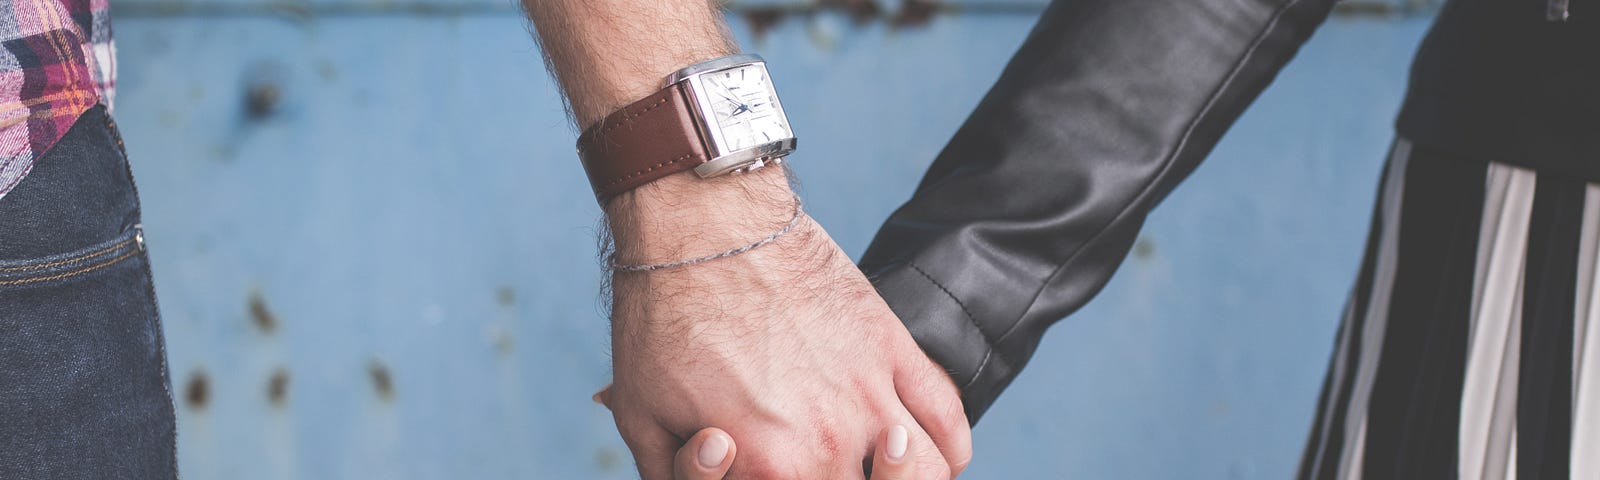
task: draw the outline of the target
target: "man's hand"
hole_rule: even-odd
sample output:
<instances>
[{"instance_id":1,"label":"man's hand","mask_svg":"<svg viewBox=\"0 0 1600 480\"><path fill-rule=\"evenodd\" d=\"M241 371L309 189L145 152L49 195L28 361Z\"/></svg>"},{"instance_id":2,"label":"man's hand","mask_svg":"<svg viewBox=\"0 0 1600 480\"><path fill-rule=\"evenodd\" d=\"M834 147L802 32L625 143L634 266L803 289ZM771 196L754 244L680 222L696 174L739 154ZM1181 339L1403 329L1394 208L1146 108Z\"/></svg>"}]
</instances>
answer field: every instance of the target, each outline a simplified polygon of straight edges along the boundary
<instances>
[{"instance_id":1,"label":"man's hand","mask_svg":"<svg viewBox=\"0 0 1600 480\"><path fill-rule=\"evenodd\" d=\"M970 457L970 432L954 383L922 351L859 270L823 230L807 217L801 217L795 227L772 243L740 254L679 268L613 275L613 387L602 393L646 480L672 478L674 455L684 440L707 426L721 427L747 448L731 472L738 478L864 478L863 463L872 457L878 434L891 425L904 425L912 438L931 438L905 454L917 478L950 478L962 471ZM781 168L769 168L750 174L703 180L684 175L670 177L617 198L606 208L616 240L616 259L625 264L657 263L705 255L755 241L782 229L796 208Z\"/></svg>"},{"instance_id":2,"label":"man's hand","mask_svg":"<svg viewBox=\"0 0 1600 480\"><path fill-rule=\"evenodd\" d=\"M713 427L702 430L689 440L677 453L673 480L722 480L730 468L737 449L731 438L719 429ZM902 425L895 425L887 428L880 434L872 465L871 480L913 480L919 478L914 468L917 464L908 460L906 453L912 450L911 444L920 442L927 443L927 438L911 440L909 430Z\"/></svg>"},{"instance_id":3,"label":"man's hand","mask_svg":"<svg viewBox=\"0 0 1600 480\"><path fill-rule=\"evenodd\" d=\"M921 350L858 269L818 225L802 216L792 230L769 244L744 253L677 268L613 275L613 334L614 386L605 396L646 480L671 479L674 454L688 436L707 426L721 427L748 448L732 468L735 477L861 478L879 431L893 424L905 425L912 438L930 438L905 454L920 478L945 478L960 472L970 457L970 431L954 384ZM737 51L712 0L522 0L579 129L661 88L661 78L682 67ZM794 214L794 200L781 167L705 180L688 174L672 175L616 197L604 206L620 263L655 264L700 257L754 242L782 229Z\"/></svg>"}]
</instances>

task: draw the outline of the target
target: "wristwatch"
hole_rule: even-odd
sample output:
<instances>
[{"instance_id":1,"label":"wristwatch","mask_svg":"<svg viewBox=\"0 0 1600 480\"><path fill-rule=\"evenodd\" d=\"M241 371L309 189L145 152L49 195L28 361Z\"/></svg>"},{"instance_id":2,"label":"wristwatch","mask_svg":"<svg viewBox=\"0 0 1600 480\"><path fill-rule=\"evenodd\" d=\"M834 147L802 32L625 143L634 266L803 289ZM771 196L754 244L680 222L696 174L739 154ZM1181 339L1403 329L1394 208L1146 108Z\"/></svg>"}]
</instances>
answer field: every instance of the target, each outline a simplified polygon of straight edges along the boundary
<instances>
[{"instance_id":1,"label":"wristwatch","mask_svg":"<svg viewBox=\"0 0 1600 480\"><path fill-rule=\"evenodd\" d=\"M743 54L717 58L689 66L669 76L663 89L613 113L580 134L577 150L598 200L603 205L612 197L668 175L692 169L699 177L708 178L736 172L746 172L779 162L796 148L796 140L769 76L764 60L757 55Z\"/></svg>"}]
</instances>

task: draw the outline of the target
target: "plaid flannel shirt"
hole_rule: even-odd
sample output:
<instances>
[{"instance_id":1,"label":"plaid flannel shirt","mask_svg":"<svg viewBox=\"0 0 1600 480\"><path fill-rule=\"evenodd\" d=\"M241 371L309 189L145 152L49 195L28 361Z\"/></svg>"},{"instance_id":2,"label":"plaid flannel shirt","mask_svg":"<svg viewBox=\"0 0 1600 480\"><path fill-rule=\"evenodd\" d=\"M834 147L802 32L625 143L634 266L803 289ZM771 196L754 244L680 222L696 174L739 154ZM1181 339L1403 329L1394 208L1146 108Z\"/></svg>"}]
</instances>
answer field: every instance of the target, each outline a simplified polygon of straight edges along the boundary
<instances>
[{"instance_id":1,"label":"plaid flannel shirt","mask_svg":"<svg viewBox=\"0 0 1600 480\"><path fill-rule=\"evenodd\" d=\"M114 89L115 66L109 14L109 0L0 0L0 81L0 200L22 180L32 167L35 160L63 136L81 114L101 102L110 107Z\"/></svg>"}]
</instances>

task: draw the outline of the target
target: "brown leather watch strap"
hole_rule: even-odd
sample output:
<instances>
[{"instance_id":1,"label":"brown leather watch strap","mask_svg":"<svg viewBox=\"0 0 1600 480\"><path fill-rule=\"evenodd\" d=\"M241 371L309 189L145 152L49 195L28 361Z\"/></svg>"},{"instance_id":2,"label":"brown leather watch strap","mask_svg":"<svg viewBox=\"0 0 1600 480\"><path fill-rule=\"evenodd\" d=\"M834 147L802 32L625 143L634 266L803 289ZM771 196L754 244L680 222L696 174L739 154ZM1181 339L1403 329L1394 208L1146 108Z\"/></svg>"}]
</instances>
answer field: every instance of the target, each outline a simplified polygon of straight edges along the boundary
<instances>
[{"instance_id":1,"label":"brown leather watch strap","mask_svg":"<svg viewBox=\"0 0 1600 480\"><path fill-rule=\"evenodd\" d=\"M583 132L578 139L578 153L597 198L602 205L614 196L668 175L689 170L709 160L688 103L689 99L682 84L677 83L613 113Z\"/></svg>"}]
</instances>

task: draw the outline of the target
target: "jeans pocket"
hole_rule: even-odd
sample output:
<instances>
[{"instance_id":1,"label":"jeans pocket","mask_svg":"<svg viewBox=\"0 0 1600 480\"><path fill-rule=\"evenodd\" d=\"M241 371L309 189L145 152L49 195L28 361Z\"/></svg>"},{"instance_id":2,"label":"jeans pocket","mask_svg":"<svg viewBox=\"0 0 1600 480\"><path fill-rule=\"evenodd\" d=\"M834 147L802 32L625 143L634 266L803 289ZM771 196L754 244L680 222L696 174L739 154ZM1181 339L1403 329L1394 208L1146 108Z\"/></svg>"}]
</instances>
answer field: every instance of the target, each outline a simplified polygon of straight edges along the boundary
<instances>
[{"instance_id":1,"label":"jeans pocket","mask_svg":"<svg viewBox=\"0 0 1600 480\"><path fill-rule=\"evenodd\" d=\"M174 478L174 413L166 371L164 343L138 228L122 236L81 251L26 261L0 261L0 478Z\"/></svg>"},{"instance_id":2,"label":"jeans pocket","mask_svg":"<svg viewBox=\"0 0 1600 480\"><path fill-rule=\"evenodd\" d=\"M109 127L97 109L87 113L62 141L35 169L0 206L0 478L58 479L75 478L176 478L175 418L166 367L164 341L134 196Z\"/></svg>"},{"instance_id":3,"label":"jeans pocket","mask_svg":"<svg viewBox=\"0 0 1600 480\"><path fill-rule=\"evenodd\" d=\"M136 225L118 238L74 252L36 259L19 261L0 259L0 293L11 287L21 287L33 284L64 280L103 269L134 257L144 251L142 227Z\"/></svg>"}]
</instances>

